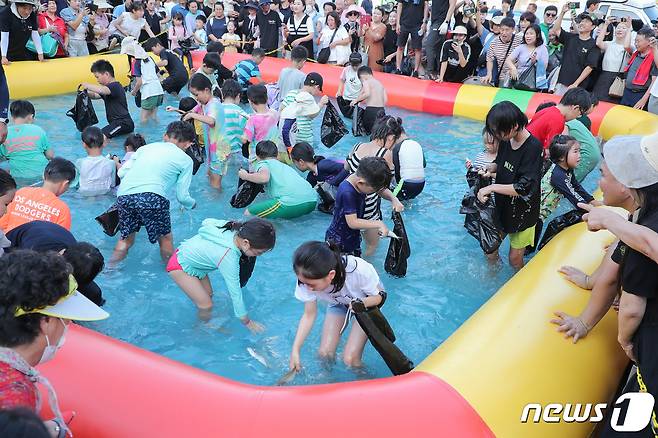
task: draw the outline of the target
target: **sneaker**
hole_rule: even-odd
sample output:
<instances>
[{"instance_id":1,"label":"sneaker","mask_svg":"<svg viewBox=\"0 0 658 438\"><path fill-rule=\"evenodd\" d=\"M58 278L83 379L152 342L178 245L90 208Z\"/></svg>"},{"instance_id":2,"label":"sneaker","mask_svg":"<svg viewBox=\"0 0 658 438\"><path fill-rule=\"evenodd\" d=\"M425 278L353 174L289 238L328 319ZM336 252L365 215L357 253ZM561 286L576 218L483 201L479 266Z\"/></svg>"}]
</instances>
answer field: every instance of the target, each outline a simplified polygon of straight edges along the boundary
<instances>
[{"instance_id":1,"label":"sneaker","mask_svg":"<svg viewBox=\"0 0 658 438\"><path fill-rule=\"evenodd\" d=\"M411 75L411 77L418 78L419 78L419 74L418 70L414 70Z\"/></svg>"},{"instance_id":2,"label":"sneaker","mask_svg":"<svg viewBox=\"0 0 658 438\"><path fill-rule=\"evenodd\" d=\"M396 70L395 68L392 72L392 74L398 75L401 75L402 74L401 70L396 68Z\"/></svg>"}]
</instances>

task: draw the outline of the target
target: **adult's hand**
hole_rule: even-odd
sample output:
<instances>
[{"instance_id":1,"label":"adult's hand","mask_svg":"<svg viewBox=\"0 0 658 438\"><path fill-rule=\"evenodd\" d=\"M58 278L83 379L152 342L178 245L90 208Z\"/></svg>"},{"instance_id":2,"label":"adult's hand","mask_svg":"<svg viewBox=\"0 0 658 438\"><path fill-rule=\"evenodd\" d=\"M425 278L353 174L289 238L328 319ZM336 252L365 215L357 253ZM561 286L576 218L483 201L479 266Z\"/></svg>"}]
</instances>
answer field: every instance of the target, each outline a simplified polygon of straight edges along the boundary
<instances>
[{"instance_id":1,"label":"adult's hand","mask_svg":"<svg viewBox=\"0 0 658 438\"><path fill-rule=\"evenodd\" d=\"M488 74L485 76L480 78L481 83L484 84L491 84L491 82L492 78L490 74Z\"/></svg>"},{"instance_id":2,"label":"adult's hand","mask_svg":"<svg viewBox=\"0 0 658 438\"><path fill-rule=\"evenodd\" d=\"M2 65L10 65L11 63L8 59L7 57L2 57L1 60Z\"/></svg>"},{"instance_id":3,"label":"adult's hand","mask_svg":"<svg viewBox=\"0 0 658 438\"><path fill-rule=\"evenodd\" d=\"M41 52L41 54L37 54L37 58L39 62L44 62L45 60L44 56Z\"/></svg>"},{"instance_id":4,"label":"adult's hand","mask_svg":"<svg viewBox=\"0 0 658 438\"><path fill-rule=\"evenodd\" d=\"M609 222L616 220L619 216L614 212L608 209L593 206L589 204L582 203L578 203L578 207L588 212L583 215L583 221L587 224L589 231L597 231L607 229Z\"/></svg>"},{"instance_id":5,"label":"adult's hand","mask_svg":"<svg viewBox=\"0 0 658 438\"><path fill-rule=\"evenodd\" d=\"M622 348L625 353L630 360L634 362L638 362L637 361L634 351L634 346L632 342L620 341L619 341Z\"/></svg>"}]
</instances>

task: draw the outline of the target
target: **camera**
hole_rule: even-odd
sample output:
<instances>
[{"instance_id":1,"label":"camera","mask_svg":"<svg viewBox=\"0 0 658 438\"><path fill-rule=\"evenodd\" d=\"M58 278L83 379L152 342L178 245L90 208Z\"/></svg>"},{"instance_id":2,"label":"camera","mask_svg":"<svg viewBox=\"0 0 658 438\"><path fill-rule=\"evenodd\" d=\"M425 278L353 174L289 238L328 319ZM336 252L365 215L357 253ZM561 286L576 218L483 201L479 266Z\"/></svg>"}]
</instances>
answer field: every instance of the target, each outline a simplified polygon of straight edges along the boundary
<instances>
[{"instance_id":1,"label":"camera","mask_svg":"<svg viewBox=\"0 0 658 438\"><path fill-rule=\"evenodd\" d=\"M580 9L580 2L569 2L568 4L570 9Z\"/></svg>"}]
</instances>

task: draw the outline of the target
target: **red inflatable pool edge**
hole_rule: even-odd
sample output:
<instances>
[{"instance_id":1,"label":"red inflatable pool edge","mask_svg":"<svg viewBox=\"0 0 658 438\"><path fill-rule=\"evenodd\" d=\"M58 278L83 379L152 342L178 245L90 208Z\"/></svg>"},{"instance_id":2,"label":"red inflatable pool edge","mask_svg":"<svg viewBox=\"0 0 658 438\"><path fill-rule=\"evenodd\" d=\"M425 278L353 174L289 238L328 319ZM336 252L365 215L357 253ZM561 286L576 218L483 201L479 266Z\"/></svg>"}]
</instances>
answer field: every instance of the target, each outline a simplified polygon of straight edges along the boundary
<instances>
[{"instance_id":1,"label":"red inflatable pool edge","mask_svg":"<svg viewBox=\"0 0 658 438\"><path fill-rule=\"evenodd\" d=\"M425 372L413 372L403 376L364 381L311 386L262 387L235 382L174 361L79 326L71 325L66 343L54 360L39 368L56 388L61 409L78 413L71 426L76 438L187 437L295 437L310 434L315 437L388 437L399 436L494 437L493 433L463 397L441 379ZM52 414L44 409L43 418L49 418ZM48 395L42 392L45 407Z\"/></svg>"}]
</instances>

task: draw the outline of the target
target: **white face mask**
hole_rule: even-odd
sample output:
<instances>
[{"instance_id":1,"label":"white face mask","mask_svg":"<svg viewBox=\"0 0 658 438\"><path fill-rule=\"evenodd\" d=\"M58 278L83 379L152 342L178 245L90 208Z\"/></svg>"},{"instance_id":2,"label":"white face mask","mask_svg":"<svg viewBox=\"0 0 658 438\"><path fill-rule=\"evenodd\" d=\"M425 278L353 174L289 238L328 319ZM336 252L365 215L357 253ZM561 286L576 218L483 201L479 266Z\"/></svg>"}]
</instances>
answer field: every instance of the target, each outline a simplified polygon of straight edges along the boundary
<instances>
[{"instance_id":1,"label":"white face mask","mask_svg":"<svg viewBox=\"0 0 658 438\"><path fill-rule=\"evenodd\" d=\"M65 341L65 336L67 332L68 327L61 318L58 318L64 326L64 331L56 345L51 345L47 334L46 336L47 346L45 348L41 358L37 364L42 364L49 361L53 359L59 349L64 345Z\"/></svg>"}]
</instances>

